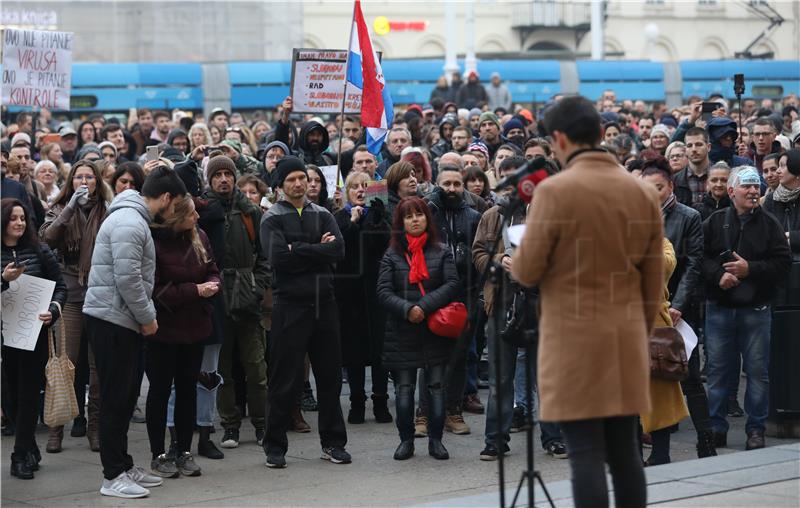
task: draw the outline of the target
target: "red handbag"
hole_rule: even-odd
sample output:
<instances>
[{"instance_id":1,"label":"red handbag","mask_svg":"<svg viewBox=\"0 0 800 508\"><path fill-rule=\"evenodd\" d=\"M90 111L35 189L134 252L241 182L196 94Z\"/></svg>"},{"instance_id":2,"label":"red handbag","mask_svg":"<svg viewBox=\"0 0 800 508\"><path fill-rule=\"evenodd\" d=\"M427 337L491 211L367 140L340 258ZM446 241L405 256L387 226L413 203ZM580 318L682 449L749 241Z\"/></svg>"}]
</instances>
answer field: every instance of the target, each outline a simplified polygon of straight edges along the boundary
<instances>
[{"instance_id":1,"label":"red handbag","mask_svg":"<svg viewBox=\"0 0 800 508\"><path fill-rule=\"evenodd\" d=\"M466 306L460 302L452 302L437 310L427 317L428 327L433 334L440 336L455 339L459 337L466 327L468 316ZM418 284L421 294L425 297L425 292L423 286L420 281Z\"/></svg>"}]
</instances>

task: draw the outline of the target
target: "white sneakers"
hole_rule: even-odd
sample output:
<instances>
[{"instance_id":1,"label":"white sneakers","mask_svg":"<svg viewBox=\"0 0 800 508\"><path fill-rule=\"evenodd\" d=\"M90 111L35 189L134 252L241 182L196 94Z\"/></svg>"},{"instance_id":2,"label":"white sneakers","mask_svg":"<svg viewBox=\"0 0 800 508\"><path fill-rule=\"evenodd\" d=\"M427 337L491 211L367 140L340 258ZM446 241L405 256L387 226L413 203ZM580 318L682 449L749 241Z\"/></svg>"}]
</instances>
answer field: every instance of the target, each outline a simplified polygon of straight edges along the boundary
<instances>
[{"instance_id":1,"label":"white sneakers","mask_svg":"<svg viewBox=\"0 0 800 508\"><path fill-rule=\"evenodd\" d=\"M163 481L160 477L149 474L142 467L135 466L128 471L122 473L112 480L104 479L100 491L101 495L123 498L139 498L148 496L150 492L147 487L156 487L162 485Z\"/></svg>"}]
</instances>

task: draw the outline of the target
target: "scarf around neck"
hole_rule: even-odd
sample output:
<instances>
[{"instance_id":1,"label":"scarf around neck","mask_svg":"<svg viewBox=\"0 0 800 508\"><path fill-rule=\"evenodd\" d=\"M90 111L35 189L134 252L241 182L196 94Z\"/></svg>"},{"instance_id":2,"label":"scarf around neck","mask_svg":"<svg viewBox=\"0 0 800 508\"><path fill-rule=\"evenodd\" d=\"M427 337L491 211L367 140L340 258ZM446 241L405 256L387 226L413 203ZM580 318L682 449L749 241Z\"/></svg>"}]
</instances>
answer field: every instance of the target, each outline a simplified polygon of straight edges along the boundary
<instances>
[{"instance_id":1,"label":"scarf around neck","mask_svg":"<svg viewBox=\"0 0 800 508\"><path fill-rule=\"evenodd\" d=\"M408 253L410 254L409 263L409 282L414 285L430 278L425 259L423 250L427 242L428 235L425 231L421 236L414 237L406 233L406 239L408 243Z\"/></svg>"},{"instance_id":2,"label":"scarf around neck","mask_svg":"<svg viewBox=\"0 0 800 508\"><path fill-rule=\"evenodd\" d=\"M662 216L664 216L670 212L671 212L675 205L677 200L676 196L673 192L661 206Z\"/></svg>"},{"instance_id":3,"label":"scarf around neck","mask_svg":"<svg viewBox=\"0 0 800 508\"><path fill-rule=\"evenodd\" d=\"M99 229L107 208L106 202L95 195L89 199L86 205L77 207L66 229L65 242L67 250L73 252L78 252L78 283L84 287L91 267L91 260L97 233Z\"/></svg>"},{"instance_id":4,"label":"scarf around neck","mask_svg":"<svg viewBox=\"0 0 800 508\"><path fill-rule=\"evenodd\" d=\"M775 189L773 193L773 197L774 201L785 203L792 201L796 199L800 196L800 187L796 188L792 190L788 189L781 184Z\"/></svg>"}]
</instances>

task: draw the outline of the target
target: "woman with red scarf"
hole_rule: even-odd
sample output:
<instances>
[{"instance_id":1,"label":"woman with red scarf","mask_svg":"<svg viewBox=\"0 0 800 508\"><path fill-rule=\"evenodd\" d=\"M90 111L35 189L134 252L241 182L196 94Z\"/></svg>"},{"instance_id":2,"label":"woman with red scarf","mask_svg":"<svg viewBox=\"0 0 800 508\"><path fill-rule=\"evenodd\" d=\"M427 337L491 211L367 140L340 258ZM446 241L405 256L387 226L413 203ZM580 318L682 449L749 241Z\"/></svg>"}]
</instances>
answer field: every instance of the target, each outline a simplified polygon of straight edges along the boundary
<instances>
[{"instance_id":1,"label":"woman with red scarf","mask_svg":"<svg viewBox=\"0 0 800 508\"><path fill-rule=\"evenodd\" d=\"M430 399L430 409L428 429L430 455L439 460L449 459L449 454L441 442L445 415L444 373L455 341L433 334L428 327L426 318L455 299L458 293L458 276L451 252L438 241L436 226L426 202L417 197L408 197L400 201L394 212L391 243L381 262L377 291L379 301L388 310L383 355L383 366L392 371L396 398L396 421L401 441L394 455L395 460L406 460L414 454L414 392L418 368L425 369Z\"/></svg>"}]
</instances>

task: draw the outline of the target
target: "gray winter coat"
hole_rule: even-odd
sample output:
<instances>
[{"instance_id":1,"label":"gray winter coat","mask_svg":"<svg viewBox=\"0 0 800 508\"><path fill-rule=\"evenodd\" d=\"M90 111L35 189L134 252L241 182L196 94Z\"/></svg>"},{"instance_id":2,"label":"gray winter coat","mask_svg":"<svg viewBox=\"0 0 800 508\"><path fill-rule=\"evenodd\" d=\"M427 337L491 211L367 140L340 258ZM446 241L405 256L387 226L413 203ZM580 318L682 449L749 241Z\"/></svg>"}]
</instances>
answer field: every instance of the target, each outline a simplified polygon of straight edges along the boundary
<instances>
[{"instance_id":1,"label":"gray winter coat","mask_svg":"<svg viewBox=\"0 0 800 508\"><path fill-rule=\"evenodd\" d=\"M89 315L138 332L141 326L156 320L156 312L152 298L155 270L155 248L149 226L151 219L148 208L143 199L136 190L126 190L115 198L110 207L97 235L83 312Z\"/></svg>"}]
</instances>

